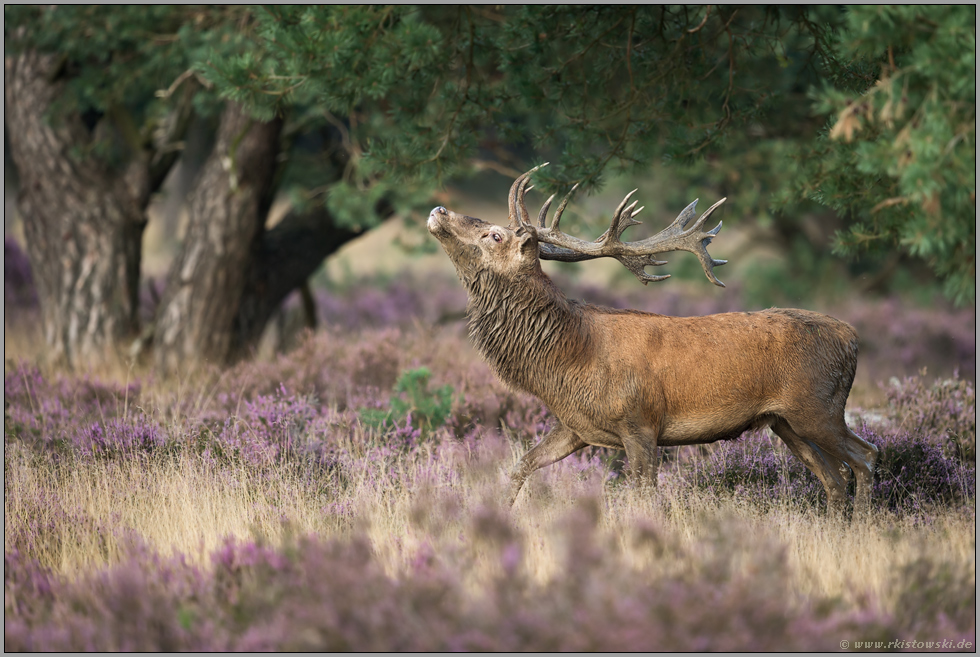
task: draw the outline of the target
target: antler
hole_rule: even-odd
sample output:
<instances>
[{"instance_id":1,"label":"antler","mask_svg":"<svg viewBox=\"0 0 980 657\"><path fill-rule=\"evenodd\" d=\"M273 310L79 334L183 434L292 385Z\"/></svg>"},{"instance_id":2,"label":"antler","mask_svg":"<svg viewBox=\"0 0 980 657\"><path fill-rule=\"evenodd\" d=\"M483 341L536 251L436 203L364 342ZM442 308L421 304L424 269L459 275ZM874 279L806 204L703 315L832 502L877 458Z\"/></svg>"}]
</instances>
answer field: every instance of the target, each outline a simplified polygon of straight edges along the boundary
<instances>
[{"instance_id":1,"label":"antler","mask_svg":"<svg viewBox=\"0 0 980 657\"><path fill-rule=\"evenodd\" d=\"M652 237L636 242L623 242L620 238L625 228L642 223L633 219L643 208L634 209L638 201L627 204L637 189L627 194L614 213L609 228L593 242L567 235L559 230L561 216L578 184L574 185L556 209L550 228L545 226L546 217L555 196L551 196L544 204L538 216L537 227L531 224L525 201L531 174L549 163L544 163L519 176L512 186L509 196L509 216L512 226L516 223L518 232L526 230L537 235L540 259L572 262L611 256L618 260L643 283L664 280L671 275L651 275L646 273L645 266L660 266L668 263L654 258L655 254L683 250L693 253L699 258L707 278L717 286L725 286L713 273L713 267L723 265L728 261L712 259L706 248L722 228L722 221L711 231L701 231L706 219L728 198L723 198L708 209L688 228L696 213L697 199L687 206L667 228Z\"/></svg>"}]
</instances>

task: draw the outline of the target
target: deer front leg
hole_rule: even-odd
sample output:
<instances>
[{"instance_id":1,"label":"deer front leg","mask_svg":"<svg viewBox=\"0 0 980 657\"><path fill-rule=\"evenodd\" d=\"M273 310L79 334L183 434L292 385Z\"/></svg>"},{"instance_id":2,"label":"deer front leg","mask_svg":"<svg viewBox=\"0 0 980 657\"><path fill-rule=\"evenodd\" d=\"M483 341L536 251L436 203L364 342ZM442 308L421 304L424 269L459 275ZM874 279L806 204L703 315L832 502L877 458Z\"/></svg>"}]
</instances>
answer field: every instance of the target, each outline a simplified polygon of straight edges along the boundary
<instances>
[{"instance_id":1,"label":"deer front leg","mask_svg":"<svg viewBox=\"0 0 980 657\"><path fill-rule=\"evenodd\" d=\"M534 447L525 454L514 470L511 476L511 484L510 507L514 504L519 493L525 481L534 471L561 460L587 445L573 432L564 425L560 424L553 429Z\"/></svg>"},{"instance_id":2,"label":"deer front leg","mask_svg":"<svg viewBox=\"0 0 980 657\"><path fill-rule=\"evenodd\" d=\"M659 457L657 448L658 442L658 436L656 432L651 430L642 431L638 430L623 437L623 443L629 464L629 476L642 487L647 488L656 487L658 478Z\"/></svg>"}]
</instances>

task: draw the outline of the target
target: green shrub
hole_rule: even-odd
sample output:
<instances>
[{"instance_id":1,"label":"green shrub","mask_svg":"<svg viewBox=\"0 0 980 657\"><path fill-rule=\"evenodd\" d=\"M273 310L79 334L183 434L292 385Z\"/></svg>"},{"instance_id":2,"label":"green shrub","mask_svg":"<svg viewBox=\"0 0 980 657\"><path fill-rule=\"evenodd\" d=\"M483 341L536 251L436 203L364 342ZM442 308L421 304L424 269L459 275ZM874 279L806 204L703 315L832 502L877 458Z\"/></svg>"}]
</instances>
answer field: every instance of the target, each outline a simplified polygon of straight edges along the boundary
<instances>
[{"instance_id":1,"label":"green shrub","mask_svg":"<svg viewBox=\"0 0 980 657\"><path fill-rule=\"evenodd\" d=\"M395 385L388 409L378 409L362 408L359 413L362 424L379 429L410 425L421 436L446 423L449 417L454 400L454 392L451 386L445 385L435 390L429 390L430 370L424 367L403 371Z\"/></svg>"}]
</instances>

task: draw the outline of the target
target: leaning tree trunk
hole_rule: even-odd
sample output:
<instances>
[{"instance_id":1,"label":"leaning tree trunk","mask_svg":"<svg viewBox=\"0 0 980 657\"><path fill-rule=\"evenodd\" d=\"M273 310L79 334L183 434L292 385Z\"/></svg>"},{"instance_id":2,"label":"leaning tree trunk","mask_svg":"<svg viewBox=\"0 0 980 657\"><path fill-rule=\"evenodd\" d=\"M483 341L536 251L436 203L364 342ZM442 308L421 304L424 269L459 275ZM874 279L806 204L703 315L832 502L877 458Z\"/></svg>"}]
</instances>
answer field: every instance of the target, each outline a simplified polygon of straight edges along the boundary
<instances>
[{"instance_id":1,"label":"leaning tree trunk","mask_svg":"<svg viewBox=\"0 0 980 657\"><path fill-rule=\"evenodd\" d=\"M55 58L28 52L5 58L5 116L11 153L20 177L18 205L24 225L26 245L41 306L44 336L52 357L66 360L70 364L101 357L119 338L136 331L140 243L146 218L129 185L93 162L73 155L71 151L90 142L88 131L75 116L53 123L47 120L50 108L59 91Z\"/></svg>"},{"instance_id":2,"label":"leaning tree trunk","mask_svg":"<svg viewBox=\"0 0 980 657\"><path fill-rule=\"evenodd\" d=\"M206 361L220 366L251 355L270 319L291 291L303 287L324 259L350 240L364 233L362 228L341 227L323 206L304 212L292 211L271 229L264 228L275 189L274 166L280 146L280 122L262 123L250 120L239 105L229 104L223 114L216 144L203 169L190 201L189 226L183 247L170 272L164 297L158 310L154 338L154 357L159 368L171 372L185 370ZM376 210L380 216L390 215L393 210L385 201Z\"/></svg>"},{"instance_id":3,"label":"leaning tree trunk","mask_svg":"<svg viewBox=\"0 0 980 657\"><path fill-rule=\"evenodd\" d=\"M306 213L291 212L273 228L261 234L254 244L251 265L247 270L245 284L235 323L229 357L233 360L252 355L270 318L292 291L303 286L327 256L331 254L347 242L363 233L363 229L339 227L327 210L321 206ZM384 214L391 213L387 207Z\"/></svg>"},{"instance_id":4,"label":"leaning tree trunk","mask_svg":"<svg viewBox=\"0 0 980 657\"><path fill-rule=\"evenodd\" d=\"M221 364L228 362L233 342L233 332L255 247L268 213L274 188L273 181L281 127L280 119L265 123L251 119L239 104L229 102L222 115L214 150L203 167L196 187L189 200L189 223L183 246L171 268L163 298L158 309L153 344L155 362L163 371L173 372L206 362Z\"/></svg>"}]
</instances>

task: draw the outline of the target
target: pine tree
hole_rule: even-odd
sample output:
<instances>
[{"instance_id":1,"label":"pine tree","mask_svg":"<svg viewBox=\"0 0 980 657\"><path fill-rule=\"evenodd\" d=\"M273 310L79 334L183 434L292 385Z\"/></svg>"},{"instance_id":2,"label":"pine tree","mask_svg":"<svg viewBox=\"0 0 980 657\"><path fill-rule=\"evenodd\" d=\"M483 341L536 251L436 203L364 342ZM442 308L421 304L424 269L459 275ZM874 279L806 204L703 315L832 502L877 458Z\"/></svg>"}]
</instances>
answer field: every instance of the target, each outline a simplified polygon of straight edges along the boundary
<instances>
[{"instance_id":1,"label":"pine tree","mask_svg":"<svg viewBox=\"0 0 980 657\"><path fill-rule=\"evenodd\" d=\"M609 173L644 170L656 163L713 162L708 172L728 171L749 208L771 217L790 235L801 210L819 203L838 212L847 228L836 236L839 253L898 250L926 260L960 303L974 303L975 280L975 7L543 6L338 6L5 7L6 127L22 183L20 208L39 285L48 342L70 359L136 332L135 295L139 279L139 244L148 200L173 165L191 116L212 116L219 136L190 202L191 226L176 260L155 325L141 330L153 338L157 363L171 369L202 358L222 362L248 353L274 309L337 247L392 213L425 205L434 186L482 167L512 174L544 159L554 162L537 181L543 188L600 187ZM265 228L272 198L286 195L293 209L279 225ZM85 236L102 234L104 245Z\"/></svg>"}]
</instances>

